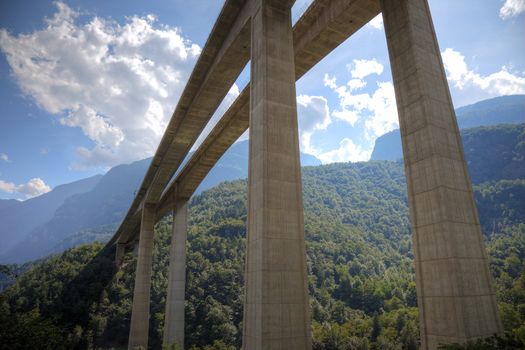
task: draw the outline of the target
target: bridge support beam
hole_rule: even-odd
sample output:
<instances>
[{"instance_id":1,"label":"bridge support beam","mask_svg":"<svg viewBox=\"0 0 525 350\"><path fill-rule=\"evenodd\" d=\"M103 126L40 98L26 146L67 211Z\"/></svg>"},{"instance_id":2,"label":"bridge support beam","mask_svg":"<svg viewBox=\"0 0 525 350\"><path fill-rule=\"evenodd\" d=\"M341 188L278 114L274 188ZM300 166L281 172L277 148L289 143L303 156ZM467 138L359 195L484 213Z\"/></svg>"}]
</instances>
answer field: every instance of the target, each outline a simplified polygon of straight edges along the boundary
<instances>
[{"instance_id":1,"label":"bridge support beam","mask_svg":"<svg viewBox=\"0 0 525 350\"><path fill-rule=\"evenodd\" d=\"M439 343L464 342L468 340L492 335L502 331L480 226L455 115L427 0L381 0L382 9L395 89L402 140L413 234L418 302L422 345L422 349L437 349Z\"/></svg>"},{"instance_id":2,"label":"bridge support beam","mask_svg":"<svg viewBox=\"0 0 525 350\"><path fill-rule=\"evenodd\" d=\"M277 349L311 349L311 337L303 215L301 175L299 155L293 44L290 7L284 0L260 0L255 2L251 36L252 49L251 58L250 139L248 201L248 231L246 265L246 290L244 310L243 349L250 350Z\"/></svg>"},{"instance_id":3,"label":"bridge support beam","mask_svg":"<svg viewBox=\"0 0 525 350\"><path fill-rule=\"evenodd\" d=\"M184 331L185 329L184 312L186 272L186 250L187 228L187 200L180 200L176 202L174 210L173 232L171 241L170 256L168 285L163 340L164 344L169 345L178 344L182 349L184 346Z\"/></svg>"},{"instance_id":4,"label":"bridge support beam","mask_svg":"<svg viewBox=\"0 0 525 350\"><path fill-rule=\"evenodd\" d=\"M142 213L142 217L140 231L140 236L134 289L131 321L128 348L129 350L139 348L148 349L149 316L150 306L150 291L152 268L152 257L154 233L155 215L155 204L145 204Z\"/></svg>"}]
</instances>

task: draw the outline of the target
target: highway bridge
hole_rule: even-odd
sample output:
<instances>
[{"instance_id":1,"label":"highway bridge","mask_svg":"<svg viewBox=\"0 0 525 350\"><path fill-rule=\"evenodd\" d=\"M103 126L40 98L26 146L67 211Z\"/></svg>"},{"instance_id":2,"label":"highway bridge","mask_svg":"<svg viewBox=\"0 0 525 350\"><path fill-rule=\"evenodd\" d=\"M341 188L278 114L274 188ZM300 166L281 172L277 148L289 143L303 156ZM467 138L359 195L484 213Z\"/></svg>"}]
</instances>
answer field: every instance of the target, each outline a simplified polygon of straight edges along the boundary
<instances>
[{"instance_id":1,"label":"highway bridge","mask_svg":"<svg viewBox=\"0 0 525 350\"><path fill-rule=\"evenodd\" d=\"M296 103L295 82L338 46L377 15L382 13L392 70L402 139L413 235L422 349L436 349L440 342L461 342L502 332L485 250L453 107L427 0L315 0L292 27L291 12L294 0L226 0L177 105L149 168L123 221L108 244L116 247L117 265L126 250L136 248L137 264L129 342L129 348L147 347L154 224L171 211L174 216L164 334L164 343L184 345L184 309L187 215L188 200L211 169L232 144L248 129L250 137L248 195L246 282L243 329L243 350L277 349L311 349L310 305L308 296ZM250 64L250 81L186 163L183 161L246 64Z\"/></svg>"}]
</instances>

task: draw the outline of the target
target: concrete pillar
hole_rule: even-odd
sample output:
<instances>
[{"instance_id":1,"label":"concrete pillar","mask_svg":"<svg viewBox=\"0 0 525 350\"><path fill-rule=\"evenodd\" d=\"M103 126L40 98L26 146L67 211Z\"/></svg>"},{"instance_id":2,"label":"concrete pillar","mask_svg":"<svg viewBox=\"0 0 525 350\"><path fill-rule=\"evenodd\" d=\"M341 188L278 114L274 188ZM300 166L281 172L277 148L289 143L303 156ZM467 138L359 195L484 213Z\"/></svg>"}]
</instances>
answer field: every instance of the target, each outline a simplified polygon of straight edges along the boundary
<instances>
[{"instance_id":1,"label":"concrete pillar","mask_svg":"<svg viewBox=\"0 0 525 350\"><path fill-rule=\"evenodd\" d=\"M121 268L120 267L122 263L122 260L125 253L126 245L121 243L117 243L116 246L115 260L115 264L117 268Z\"/></svg>"},{"instance_id":2,"label":"concrete pillar","mask_svg":"<svg viewBox=\"0 0 525 350\"><path fill-rule=\"evenodd\" d=\"M422 345L422 349L436 349L439 343L463 342L470 339L489 336L502 331L485 249L454 110L428 5L427 0L381 0L382 9L395 89L400 124L413 234L417 291Z\"/></svg>"},{"instance_id":3,"label":"concrete pillar","mask_svg":"<svg viewBox=\"0 0 525 350\"><path fill-rule=\"evenodd\" d=\"M136 273L134 289L132 310L128 349L134 349L139 348L148 349L149 316L150 306L150 291L152 268L152 255L154 234L155 214L155 204L145 204L142 213Z\"/></svg>"},{"instance_id":4,"label":"concrete pillar","mask_svg":"<svg viewBox=\"0 0 525 350\"><path fill-rule=\"evenodd\" d=\"M250 122L250 145L248 199L248 231L246 265L246 290L244 310L243 349L248 350L279 349L311 349L311 333L303 217L301 174L299 160L293 42L290 9L282 0L258 0L252 20Z\"/></svg>"},{"instance_id":5,"label":"concrete pillar","mask_svg":"<svg viewBox=\"0 0 525 350\"><path fill-rule=\"evenodd\" d=\"M186 276L186 249L187 227L187 200L177 201L174 211L173 232L171 241L169 271L168 288L167 296L164 329L164 337L163 342L167 345L178 344L182 349L184 346L184 332L185 328L184 317L185 288Z\"/></svg>"}]
</instances>

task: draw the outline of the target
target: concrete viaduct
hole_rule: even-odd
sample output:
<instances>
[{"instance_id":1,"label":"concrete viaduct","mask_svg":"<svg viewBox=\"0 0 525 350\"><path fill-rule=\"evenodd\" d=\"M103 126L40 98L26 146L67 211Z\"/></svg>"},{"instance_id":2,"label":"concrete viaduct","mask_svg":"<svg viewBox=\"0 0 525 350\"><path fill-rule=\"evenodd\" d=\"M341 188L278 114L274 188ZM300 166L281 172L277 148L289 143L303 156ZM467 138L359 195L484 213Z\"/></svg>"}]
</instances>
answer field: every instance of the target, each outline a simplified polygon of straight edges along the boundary
<instances>
[{"instance_id":1,"label":"concrete viaduct","mask_svg":"<svg viewBox=\"0 0 525 350\"><path fill-rule=\"evenodd\" d=\"M377 15L382 12L392 70L401 132L412 228L422 349L437 349L438 343L461 342L502 332L485 249L454 111L427 0L315 0L292 28L291 10L294 0L226 0L224 5L177 105L159 146L128 213L108 245L116 245L117 265L126 249L138 246L138 253L128 349L147 348L154 225L165 213L174 213L164 334L165 344L184 344L184 315L187 213L187 202L209 171L230 146L249 128L249 160L247 249L245 275L246 285L243 330L243 350L287 349L311 349L310 315L304 234L301 175L299 153L295 82L335 48ZM180 166L190 149L242 70L249 61L251 66L251 80L186 164Z\"/></svg>"}]
</instances>

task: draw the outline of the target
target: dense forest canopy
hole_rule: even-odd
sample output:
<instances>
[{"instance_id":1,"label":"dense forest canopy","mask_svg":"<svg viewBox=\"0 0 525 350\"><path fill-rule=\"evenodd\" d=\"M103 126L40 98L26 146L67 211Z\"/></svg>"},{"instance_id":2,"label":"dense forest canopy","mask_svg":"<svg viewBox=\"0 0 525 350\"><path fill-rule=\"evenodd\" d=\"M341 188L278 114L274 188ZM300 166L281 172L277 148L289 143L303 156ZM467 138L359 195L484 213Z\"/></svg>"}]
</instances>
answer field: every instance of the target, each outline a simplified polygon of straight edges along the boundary
<instances>
[{"instance_id":1,"label":"dense forest canopy","mask_svg":"<svg viewBox=\"0 0 525 350\"><path fill-rule=\"evenodd\" d=\"M305 226L314 344L315 350L356 349L419 349L418 315L405 179L402 162L373 161L359 163L337 164L303 168ZM80 246L48 259L31 268L0 296L0 347L14 349L125 348L127 343L136 257L127 253L120 271L114 267L114 250L101 250L102 244L94 243ZM246 231L246 180L224 183L191 199L189 218L186 306L186 349L237 349L241 346L243 297L244 246ZM525 342L525 179L514 174L523 170L523 146L505 164L516 162L522 165L501 172L493 171L502 168L497 154L469 159L470 168L483 161L490 171L476 177L474 189L482 228L490 260L490 268L495 280L500 312L505 329L515 342ZM165 217L156 226L151 297L150 347L156 349L161 347L172 217Z\"/></svg>"}]
</instances>

